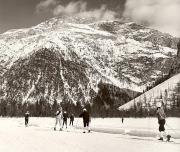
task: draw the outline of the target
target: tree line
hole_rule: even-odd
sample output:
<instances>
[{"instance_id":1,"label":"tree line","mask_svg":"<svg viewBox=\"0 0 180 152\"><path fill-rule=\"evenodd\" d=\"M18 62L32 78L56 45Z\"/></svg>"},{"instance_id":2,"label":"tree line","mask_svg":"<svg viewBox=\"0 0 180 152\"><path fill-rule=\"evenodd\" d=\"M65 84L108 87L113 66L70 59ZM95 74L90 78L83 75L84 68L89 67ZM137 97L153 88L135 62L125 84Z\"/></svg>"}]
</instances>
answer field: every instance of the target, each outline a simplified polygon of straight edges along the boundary
<instances>
[{"instance_id":1,"label":"tree line","mask_svg":"<svg viewBox=\"0 0 180 152\"><path fill-rule=\"evenodd\" d=\"M130 109L126 111L118 111L118 107L131 100L132 100L132 97L127 96L126 92L119 90L108 85L103 84L99 84L99 90L96 96L90 102L84 103L78 102L74 103L70 100L66 98L59 104L55 98L53 102L46 98L42 97L38 100L32 103L27 102L23 103L17 101L17 100L13 101L9 101L1 98L0 101L0 116L8 116L12 117L15 116L19 117L24 116L24 113L28 110L32 116L39 117L54 117L57 110L60 106L70 114L73 113L77 118L81 112L83 108L86 108L90 113L92 117L140 117L155 116L155 111L156 109L155 102L152 106L150 103L145 97L143 103L136 104ZM164 106L167 116L180 116L180 84L179 82L174 90L173 94L171 94L171 98L168 98L168 90L165 90L165 97L161 96L160 98L166 98L167 101Z\"/></svg>"}]
</instances>

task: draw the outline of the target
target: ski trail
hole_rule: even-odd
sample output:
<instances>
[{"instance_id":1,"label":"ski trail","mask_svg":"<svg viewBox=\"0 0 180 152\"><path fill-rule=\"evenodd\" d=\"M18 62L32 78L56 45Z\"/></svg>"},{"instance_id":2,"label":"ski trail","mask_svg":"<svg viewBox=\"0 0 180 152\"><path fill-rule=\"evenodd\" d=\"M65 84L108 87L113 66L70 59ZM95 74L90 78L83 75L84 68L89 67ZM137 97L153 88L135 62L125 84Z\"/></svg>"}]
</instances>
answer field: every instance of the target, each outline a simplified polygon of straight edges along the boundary
<instances>
[{"instance_id":1,"label":"ski trail","mask_svg":"<svg viewBox=\"0 0 180 152\"><path fill-rule=\"evenodd\" d=\"M32 92L34 91L35 87L38 83L41 77L41 75L39 74L37 79L35 83L33 84L31 88L23 99L22 103L25 103L29 97Z\"/></svg>"},{"instance_id":2,"label":"ski trail","mask_svg":"<svg viewBox=\"0 0 180 152\"><path fill-rule=\"evenodd\" d=\"M68 95L68 97L74 102L72 103L76 103L76 102L70 93L69 88L71 88L68 83L65 79L63 74L63 70L61 69L60 68L60 73L62 80L64 83L63 82L64 86L64 93ZM60 67L62 67L62 64L60 60Z\"/></svg>"}]
</instances>

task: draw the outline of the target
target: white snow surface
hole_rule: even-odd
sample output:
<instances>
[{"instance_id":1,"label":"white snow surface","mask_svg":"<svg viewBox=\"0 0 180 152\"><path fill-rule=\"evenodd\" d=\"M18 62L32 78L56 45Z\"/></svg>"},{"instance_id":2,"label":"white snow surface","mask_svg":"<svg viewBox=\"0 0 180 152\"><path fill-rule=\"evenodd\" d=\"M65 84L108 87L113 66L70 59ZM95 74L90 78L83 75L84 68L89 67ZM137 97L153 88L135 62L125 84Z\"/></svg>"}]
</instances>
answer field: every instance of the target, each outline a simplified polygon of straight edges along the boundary
<instances>
[{"instance_id":1,"label":"white snow surface","mask_svg":"<svg viewBox=\"0 0 180 152\"><path fill-rule=\"evenodd\" d=\"M151 130L157 130L157 120L154 118L125 118L123 126L120 118L111 118L99 119L101 118L92 119L91 128L103 128L104 132L108 129L116 130L122 128L122 127L126 128L126 134L121 134L103 133L97 132L87 133L83 134L81 130L74 128L69 128L62 131L53 131L54 124L55 122L54 118L30 118L30 123L28 127L24 127L24 118L0 118L0 136L1 134L0 143L0 151L3 152L60 152L58 151L65 152L109 152L111 151L116 152L123 151L154 152L158 151L169 152L176 152L180 150L180 143L179 139L176 139L176 142L164 142L156 141L156 139L147 137L130 136L128 135L132 130L132 128L136 130L141 130L145 128ZM180 118L168 118L167 121L172 127L176 133L180 128L179 126L180 122ZM82 125L81 119L75 118L75 125ZM141 146L141 149L137 148Z\"/></svg>"}]
</instances>

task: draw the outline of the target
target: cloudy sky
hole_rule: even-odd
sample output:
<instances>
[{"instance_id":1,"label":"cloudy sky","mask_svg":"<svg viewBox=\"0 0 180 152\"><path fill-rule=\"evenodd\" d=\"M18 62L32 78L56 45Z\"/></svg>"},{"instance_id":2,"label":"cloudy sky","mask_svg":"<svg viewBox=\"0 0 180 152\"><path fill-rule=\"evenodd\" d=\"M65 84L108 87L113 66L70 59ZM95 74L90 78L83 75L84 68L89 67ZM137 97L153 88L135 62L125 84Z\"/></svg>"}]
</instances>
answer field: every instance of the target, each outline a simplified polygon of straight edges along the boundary
<instances>
[{"instance_id":1,"label":"cloudy sky","mask_svg":"<svg viewBox=\"0 0 180 152\"><path fill-rule=\"evenodd\" d=\"M123 16L129 18L133 21L145 24L165 32L172 34L176 36L180 36L180 17L179 13L180 7L180 0L0 0L0 33L4 32L9 29L29 27L37 24L45 20L55 16L76 16L88 18L88 17L92 17L98 20L113 20L119 18Z\"/></svg>"},{"instance_id":2,"label":"cloudy sky","mask_svg":"<svg viewBox=\"0 0 180 152\"><path fill-rule=\"evenodd\" d=\"M125 1L126 0L0 0L0 33L1 33L9 29L16 28L31 27L29 26L35 25L45 20L54 16L70 15L77 15L87 17L91 15L92 16L97 16L100 18L104 19L109 17L112 18L114 17L116 13L114 12L119 12L116 14L120 15L124 7Z\"/></svg>"}]
</instances>

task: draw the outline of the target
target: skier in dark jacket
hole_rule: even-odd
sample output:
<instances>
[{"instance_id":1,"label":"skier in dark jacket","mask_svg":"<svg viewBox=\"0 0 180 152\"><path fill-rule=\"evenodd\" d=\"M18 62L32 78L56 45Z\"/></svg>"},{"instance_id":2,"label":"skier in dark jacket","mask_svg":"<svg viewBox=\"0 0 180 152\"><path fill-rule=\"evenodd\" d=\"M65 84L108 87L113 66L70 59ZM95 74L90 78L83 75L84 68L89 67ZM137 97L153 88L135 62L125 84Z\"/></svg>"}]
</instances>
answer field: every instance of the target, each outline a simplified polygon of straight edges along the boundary
<instances>
[{"instance_id":1,"label":"skier in dark jacket","mask_svg":"<svg viewBox=\"0 0 180 152\"><path fill-rule=\"evenodd\" d=\"M166 135L165 128L164 126L166 122L165 120L166 116L161 102L158 102L157 105L157 111L156 112L157 114L159 127L160 137L158 140L163 140L164 137L167 141L169 141L171 136L170 135Z\"/></svg>"},{"instance_id":2,"label":"skier in dark jacket","mask_svg":"<svg viewBox=\"0 0 180 152\"><path fill-rule=\"evenodd\" d=\"M70 124L68 124L73 126L74 118L74 114L71 114L70 117Z\"/></svg>"},{"instance_id":3,"label":"skier in dark jacket","mask_svg":"<svg viewBox=\"0 0 180 152\"><path fill-rule=\"evenodd\" d=\"M29 121L29 111L26 112L24 118L25 116L25 125L27 128Z\"/></svg>"},{"instance_id":4,"label":"skier in dark jacket","mask_svg":"<svg viewBox=\"0 0 180 152\"><path fill-rule=\"evenodd\" d=\"M63 116L63 127L65 123L66 127L67 129L67 123L68 115L67 111L64 111Z\"/></svg>"},{"instance_id":5,"label":"skier in dark jacket","mask_svg":"<svg viewBox=\"0 0 180 152\"><path fill-rule=\"evenodd\" d=\"M122 123L123 125L124 119L123 115L121 119Z\"/></svg>"},{"instance_id":6,"label":"skier in dark jacket","mask_svg":"<svg viewBox=\"0 0 180 152\"><path fill-rule=\"evenodd\" d=\"M85 133L87 127L89 133L90 131L89 125L90 121L90 116L87 110L84 108L83 111L79 116L80 117L84 118L83 119L84 129L83 133Z\"/></svg>"}]
</instances>

